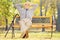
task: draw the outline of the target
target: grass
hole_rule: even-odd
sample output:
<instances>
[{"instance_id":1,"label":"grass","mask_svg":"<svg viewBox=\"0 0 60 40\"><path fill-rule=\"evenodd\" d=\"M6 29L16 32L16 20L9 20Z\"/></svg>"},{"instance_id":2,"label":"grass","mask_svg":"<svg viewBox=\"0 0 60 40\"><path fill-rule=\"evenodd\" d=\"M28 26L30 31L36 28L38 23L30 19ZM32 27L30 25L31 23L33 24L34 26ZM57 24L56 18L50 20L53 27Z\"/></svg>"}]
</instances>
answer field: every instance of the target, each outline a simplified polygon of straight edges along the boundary
<instances>
[{"instance_id":1,"label":"grass","mask_svg":"<svg viewBox=\"0 0 60 40\"><path fill-rule=\"evenodd\" d=\"M11 38L12 36L11 31L9 32L6 38L4 36L6 32L7 31L0 33L0 40L56 40L60 40L60 33L58 32L53 33L53 37L50 39L51 35L50 32L29 32L29 38L25 39L20 38L20 35L21 33L17 31L16 33L15 31L15 37L13 39Z\"/></svg>"}]
</instances>

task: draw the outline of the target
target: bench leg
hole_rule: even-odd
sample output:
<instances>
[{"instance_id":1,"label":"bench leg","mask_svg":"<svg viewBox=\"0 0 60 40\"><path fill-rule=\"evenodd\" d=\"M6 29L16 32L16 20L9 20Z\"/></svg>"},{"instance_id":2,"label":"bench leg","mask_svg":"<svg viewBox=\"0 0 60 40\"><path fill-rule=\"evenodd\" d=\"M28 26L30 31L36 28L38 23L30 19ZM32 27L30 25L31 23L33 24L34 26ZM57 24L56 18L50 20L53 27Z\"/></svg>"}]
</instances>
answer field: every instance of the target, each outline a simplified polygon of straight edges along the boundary
<instances>
[{"instance_id":1,"label":"bench leg","mask_svg":"<svg viewBox=\"0 0 60 40\"><path fill-rule=\"evenodd\" d=\"M14 31L14 27L12 27L12 38L15 37Z\"/></svg>"},{"instance_id":2,"label":"bench leg","mask_svg":"<svg viewBox=\"0 0 60 40\"><path fill-rule=\"evenodd\" d=\"M53 26L51 26L51 39L53 36Z\"/></svg>"},{"instance_id":3,"label":"bench leg","mask_svg":"<svg viewBox=\"0 0 60 40\"><path fill-rule=\"evenodd\" d=\"M6 37L11 27L10 26L5 35L5 37Z\"/></svg>"},{"instance_id":4,"label":"bench leg","mask_svg":"<svg viewBox=\"0 0 60 40\"><path fill-rule=\"evenodd\" d=\"M42 28L42 32L46 31L45 30L45 28Z\"/></svg>"}]
</instances>

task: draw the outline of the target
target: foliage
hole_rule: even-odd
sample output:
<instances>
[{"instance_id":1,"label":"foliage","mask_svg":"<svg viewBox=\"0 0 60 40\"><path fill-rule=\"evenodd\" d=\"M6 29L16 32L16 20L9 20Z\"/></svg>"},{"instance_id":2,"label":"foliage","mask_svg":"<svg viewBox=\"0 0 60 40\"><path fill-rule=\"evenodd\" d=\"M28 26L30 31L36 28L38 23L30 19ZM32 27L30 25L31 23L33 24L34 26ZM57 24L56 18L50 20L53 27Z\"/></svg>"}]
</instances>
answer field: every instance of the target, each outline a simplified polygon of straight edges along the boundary
<instances>
[{"instance_id":1,"label":"foliage","mask_svg":"<svg viewBox=\"0 0 60 40\"><path fill-rule=\"evenodd\" d=\"M3 20L8 19L10 19L9 22L11 19L14 14L15 13L13 13L15 9L14 9L12 5L13 5L12 2L11 2L7 0L0 0L0 21L1 19L3 24ZM12 10L12 8L13 8L13 9ZM11 11L12 11L12 12L11 13ZM4 23L5 23L5 22L4 21Z\"/></svg>"},{"instance_id":2,"label":"foliage","mask_svg":"<svg viewBox=\"0 0 60 40\"><path fill-rule=\"evenodd\" d=\"M4 25L5 23L5 18L7 18L9 23L10 24L14 15L16 15L14 14L19 12L15 10L17 9L15 9L13 4L12 1L13 0L0 0L0 22L1 20ZM45 10L45 7L48 5L47 11L46 12L46 16L52 16L53 14L53 8L55 7L55 11L56 9L56 0L55 1L53 0L55 2L52 2L53 6L55 6L52 8L50 4L51 2L50 1L46 0L44 4L44 0L43 0L42 9ZM31 2L39 5L37 9L34 11L34 15L36 16L40 16L40 0L31 0ZM25 0L21 0L21 3L25 3L27 1ZM46 2L48 1L48 4ZM44 11L43 13L45 13Z\"/></svg>"}]
</instances>

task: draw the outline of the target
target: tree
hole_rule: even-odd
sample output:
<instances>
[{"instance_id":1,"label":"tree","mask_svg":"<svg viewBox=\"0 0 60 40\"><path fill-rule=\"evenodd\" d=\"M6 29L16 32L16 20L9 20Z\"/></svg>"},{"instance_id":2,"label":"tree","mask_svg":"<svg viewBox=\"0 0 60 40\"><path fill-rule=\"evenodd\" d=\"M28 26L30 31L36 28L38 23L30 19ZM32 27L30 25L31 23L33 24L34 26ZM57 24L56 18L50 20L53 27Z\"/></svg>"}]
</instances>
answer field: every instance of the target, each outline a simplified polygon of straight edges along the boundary
<instances>
[{"instance_id":1,"label":"tree","mask_svg":"<svg viewBox=\"0 0 60 40\"><path fill-rule=\"evenodd\" d=\"M56 27L56 31L60 32L60 0L57 0L57 3L58 15Z\"/></svg>"},{"instance_id":2,"label":"tree","mask_svg":"<svg viewBox=\"0 0 60 40\"><path fill-rule=\"evenodd\" d=\"M0 12L1 10L0 14L2 16L0 18L3 18L4 17L6 25L6 31L8 28L8 21L9 17L13 15L10 11L11 11L10 8L12 6L12 2L11 2L8 0L1 0L0 3L1 7L0 5L1 9Z\"/></svg>"}]
</instances>

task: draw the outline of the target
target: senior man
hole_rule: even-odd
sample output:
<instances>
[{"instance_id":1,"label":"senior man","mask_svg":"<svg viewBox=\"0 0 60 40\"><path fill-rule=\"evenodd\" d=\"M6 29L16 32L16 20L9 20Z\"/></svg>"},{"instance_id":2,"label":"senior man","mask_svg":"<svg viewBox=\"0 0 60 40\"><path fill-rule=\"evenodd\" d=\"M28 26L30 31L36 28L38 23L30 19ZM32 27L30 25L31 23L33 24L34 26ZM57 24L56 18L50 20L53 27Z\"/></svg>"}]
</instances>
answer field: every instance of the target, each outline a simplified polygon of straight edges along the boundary
<instances>
[{"instance_id":1,"label":"senior man","mask_svg":"<svg viewBox=\"0 0 60 40\"><path fill-rule=\"evenodd\" d=\"M20 19L19 23L21 27L21 33L22 31L21 37L24 38L28 38L28 29L31 27L32 23L32 18L34 11L37 7L39 5L35 4L31 4L28 0L26 3L22 4L18 3L20 2L14 3L15 9L16 7L20 14Z\"/></svg>"}]
</instances>

